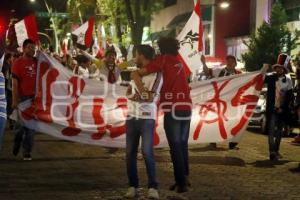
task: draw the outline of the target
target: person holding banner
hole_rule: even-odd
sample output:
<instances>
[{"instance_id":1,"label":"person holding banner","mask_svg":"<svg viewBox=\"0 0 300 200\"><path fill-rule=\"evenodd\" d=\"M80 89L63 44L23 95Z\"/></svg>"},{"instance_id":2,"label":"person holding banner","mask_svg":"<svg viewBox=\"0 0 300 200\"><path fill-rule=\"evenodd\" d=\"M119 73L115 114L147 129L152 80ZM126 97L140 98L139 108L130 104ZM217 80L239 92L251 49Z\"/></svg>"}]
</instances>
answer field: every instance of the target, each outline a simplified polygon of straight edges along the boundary
<instances>
[{"instance_id":1,"label":"person holding banner","mask_svg":"<svg viewBox=\"0 0 300 200\"><path fill-rule=\"evenodd\" d=\"M190 88L188 84L188 78L184 70L184 66L178 56L179 44L178 40L171 38L159 38L158 44L161 55L157 56L154 60L145 67L136 71L132 72L131 76L135 83L140 94L143 97L152 95L152 93L143 86L142 77L146 76L152 73L162 72L163 76L163 84L160 99L160 108L162 108L164 112L164 127L168 142L170 147L170 151L173 164L175 180L175 184L170 187L170 190L175 190L179 193L187 192L190 184L188 179L189 173L188 148L188 142L191 118L192 102L190 95Z\"/></svg>"},{"instance_id":2,"label":"person holding banner","mask_svg":"<svg viewBox=\"0 0 300 200\"><path fill-rule=\"evenodd\" d=\"M126 153L127 173L130 187L125 195L126 198L133 198L137 196L137 190L139 183L137 172L137 155L140 137L142 138L142 153L145 161L148 177L148 197L151 199L159 199L158 188L158 184L156 180L155 159L153 149L153 139L155 130L155 121L157 117L157 103L159 99L159 94L163 83L162 74L158 72L143 77L142 79L145 88L150 91L153 95L149 96L146 102L141 102L142 98L136 88L134 81L131 81L131 84L128 89L127 94L129 100L128 111L128 115L126 123L127 128L126 139ZM154 57L155 51L150 45L140 45L136 47L136 56L135 60L138 68L143 68L149 64Z\"/></svg>"},{"instance_id":3,"label":"person holding banner","mask_svg":"<svg viewBox=\"0 0 300 200\"><path fill-rule=\"evenodd\" d=\"M237 74L241 74L242 72L236 69L237 63L235 56L229 55L226 57L226 67L222 69L216 68L218 69L210 69L206 64L206 60L204 55L201 56L201 61L203 65L203 71L206 76L209 79L220 77L223 77ZM234 149L236 148L238 144L239 138L233 138L229 143L229 149ZM216 143L210 143L210 147L214 148L218 147Z\"/></svg>"},{"instance_id":4,"label":"person holding banner","mask_svg":"<svg viewBox=\"0 0 300 200\"><path fill-rule=\"evenodd\" d=\"M78 62L78 66L77 68L74 72L83 78L89 78L90 76L89 67L90 69L91 62L88 58L83 55L78 55L76 58L77 64Z\"/></svg>"},{"instance_id":5,"label":"person holding banner","mask_svg":"<svg viewBox=\"0 0 300 200\"><path fill-rule=\"evenodd\" d=\"M36 45L34 41L30 39L26 39L23 43L23 56L19 58L13 63L12 70L12 109L18 109L18 104L23 102L29 100L33 99L35 95L36 84L37 68L37 61L34 55L35 55ZM22 143L23 145L23 156L24 160L31 160L31 153L33 146L33 140L35 131L24 126L20 121L15 124L15 137L14 141L13 154L16 156L19 152Z\"/></svg>"},{"instance_id":6,"label":"person holding banner","mask_svg":"<svg viewBox=\"0 0 300 200\"><path fill-rule=\"evenodd\" d=\"M113 84L121 81L120 72L120 71L122 68L126 68L126 65L117 65L116 62L116 58L117 54L113 48L108 48L105 53L105 56L103 60L98 59L96 58L84 51L81 51L82 54L91 60L96 65L98 69L93 76L94 77L100 77L100 80L104 82L103 77L104 76L109 83ZM102 76L99 76L99 74L102 75Z\"/></svg>"}]
</instances>

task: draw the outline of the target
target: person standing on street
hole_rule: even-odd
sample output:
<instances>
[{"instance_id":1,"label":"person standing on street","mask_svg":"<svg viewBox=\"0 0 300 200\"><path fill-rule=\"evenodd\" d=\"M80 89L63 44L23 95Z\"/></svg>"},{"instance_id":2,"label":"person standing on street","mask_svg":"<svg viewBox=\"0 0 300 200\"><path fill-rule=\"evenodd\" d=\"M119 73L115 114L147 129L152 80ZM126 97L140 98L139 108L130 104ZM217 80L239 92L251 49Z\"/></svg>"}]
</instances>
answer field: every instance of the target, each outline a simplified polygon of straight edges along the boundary
<instances>
[{"instance_id":1,"label":"person standing on street","mask_svg":"<svg viewBox=\"0 0 300 200\"><path fill-rule=\"evenodd\" d=\"M30 39L26 39L23 43L23 55L14 62L12 68L12 109L18 109L18 104L25 101L34 99L35 94L36 85L37 67L37 61L34 56L35 54L36 46L34 41ZM21 145L23 145L23 156L24 160L31 160L31 154L33 146L34 139L34 135L35 131L26 127L18 121L15 125L15 137L14 141L13 154L16 156L19 152Z\"/></svg>"},{"instance_id":2,"label":"person standing on street","mask_svg":"<svg viewBox=\"0 0 300 200\"><path fill-rule=\"evenodd\" d=\"M157 104L159 99L159 95L163 82L162 75L159 71L158 73L153 73L143 77L142 80L146 89L151 91L152 95L144 102L138 92L134 82L132 80L127 92L129 100L128 111L128 115L126 123L127 127L126 140L126 152L127 174L129 182L129 188L124 197L132 198L137 196L137 189L139 185L137 170L137 154L139 145L140 137L142 141L141 146L143 156L145 161L148 178L148 197L151 199L159 199L158 188L158 184L156 179L155 158L154 159L153 141L155 129L155 123L157 116ZM140 45L136 47L136 57L135 61L138 67L139 68L143 68L149 64L154 57L155 51L150 45Z\"/></svg>"},{"instance_id":3,"label":"person standing on street","mask_svg":"<svg viewBox=\"0 0 300 200\"><path fill-rule=\"evenodd\" d=\"M190 184L188 178L189 174L188 143L192 110L192 101L190 95L190 88L188 82L188 78L184 70L184 64L178 59L179 41L173 38L159 38L158 44L161 55L157 56L154 60L145 67L138 70L132 73L131 76L135 83L139 92L143 96L151 96L151 91L146 90L144 86L143 87L142 77L146 76L152 73L162 72L163 76L163 84L160 99L160 107L164 112L164 127L166 135L170 148L171 157L173 165L175 179L175 183L170 188L170 190L175 190L179 193L187 192Z\"/></svg>"},{"instance_id":4,"label":"person standing on street","mask_svg":"<svg viewBox=\"0 0 300 200\"><path fill-rule=\"evenodd\" d=\"M285 124L289 118L290 106L293 101L293 84L291 79L288 75L289 71L287 67L288 62L289 58L286 54L280 54L278 58L278 63L272 66L276 79L272 82L274 84L268 83L268 93L273 89L272 95L267 97L269 102L272 101L271 109L268 113L267 118L268 122L267 125L269 146L270 158L271 161L277 160L282 157L279 152L282 135ZM267 102L269 105L271 104Z\"/></svg>"},{"instance_id":5,"label":"person standing on street","mask_svg":"<svg viewBox=\"0 0 300 200\"><path fill-rule=\"evenodd\" d=\"M210 69L206 64L205 56L203 54L201 57L201 61L203 65L203 71L206 76L209 79L213 78L229 76L243 73L241 71L236 69L237 63L235 56L229 55L226 57L226 67L222 69L219 68L215 69ZM233 149L237 148L239 138L234 138L229 141L229 149ZM214 148L218 147L216 143L210 143L210 147Z\"/></svg>"}]
</instances>

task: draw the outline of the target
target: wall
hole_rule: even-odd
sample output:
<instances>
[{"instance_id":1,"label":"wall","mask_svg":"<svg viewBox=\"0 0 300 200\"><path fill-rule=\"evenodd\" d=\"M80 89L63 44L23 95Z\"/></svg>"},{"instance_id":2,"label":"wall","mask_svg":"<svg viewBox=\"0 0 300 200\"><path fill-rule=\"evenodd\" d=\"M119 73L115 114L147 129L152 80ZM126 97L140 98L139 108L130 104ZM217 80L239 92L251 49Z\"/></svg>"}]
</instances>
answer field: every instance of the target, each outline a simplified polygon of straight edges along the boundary
<instances>
[{"instance_id":1,"label":"wall","mask_svg":"<svg viewBox=\"0 0 300 200\"><path fill-rule=\"evenodd\" d=\"M256 0L256 29L260 27L263 23L265 21L267 21L268 23L269 19L271 10L271 1L269 0Z\"/></svg>"},{"instance_id":2,"label":"wall","mask_svg":"<svg viewBox=\"0 0 300 200\"><path fill-rule=\"evenodd\" d=\"M250 33L250 6L251 0L230 0L230 7L226 9L222 9L216 5L215 14L215 42L216 46L215 51L215 56L224 60L225 60L227 53L227 49L225 40L228 38L249 35ZM220 0L216 0L217 5L223 1Z\"/></svg>"},{"instance_id":3,"label":"wall","mask_svg":"<svg viewBox=\"0 0 300 200\"><path fill-rule=\"evenodd\" d=\"M289 22L287 25L288 27L291 31L300 30L300 20L298 21ZM298 54L300 51L300 45L298 45L297 48L292 51L291 54L291 55L295 56L293 55L298 55ZM299 43L300 41L300 40L298 41Z\"/></svg>"},{"instance_id":4,"label":"wall","mask_svg":"<svg viewBox=\"0 0 300 200\"><path fill-rule=\"evenodd\" d=\"M152 18L150 28L152 33L161 31L167 29L167 26L175 16L189 12L190 12L193 10L194 6L194 1L192 0L177 0L177 4L173 6L171 6L161 10L153 15Z\"/></svg>"}]
</instances>

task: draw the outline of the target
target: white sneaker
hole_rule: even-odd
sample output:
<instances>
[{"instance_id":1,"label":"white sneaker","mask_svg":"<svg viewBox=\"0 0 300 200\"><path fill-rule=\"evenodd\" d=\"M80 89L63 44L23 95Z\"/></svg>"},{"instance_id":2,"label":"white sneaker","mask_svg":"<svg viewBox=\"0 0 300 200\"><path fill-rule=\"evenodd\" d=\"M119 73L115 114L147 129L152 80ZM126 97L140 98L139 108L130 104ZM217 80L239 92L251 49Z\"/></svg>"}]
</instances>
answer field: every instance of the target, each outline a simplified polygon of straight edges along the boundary
<instances>
[{"instance_id":1,"label":"white sneaker","mask_svg":"<svg viewBox=\"0 0 300 200\"><path fill-rule=\"evenodd\" d=\"M157 189L151 188L148 190L148 198L151 199L157 199L155 200L159 199L159 194Z\"/></svg>"},{"instance_id":2,"label":"white sneaker","mask_svg":"<svg viewBox=\"0 0 300 200\"><path fill-rule=\"evenodd\" d=\"M129 187L124 197L127 198L135 198L137 195L137 189L134 187Z\"/></svg>"},{"instance_id":3,"label":"white sneaker","mask_svg":"<svg viewBox=\"0 0 300 200\"><path fill-rule=\"evenodd\" d=\"M32 159L31 155L28 153L26 154L24 154L23 160L26 161L31 161Z\"/></svg>"}]
</instances>

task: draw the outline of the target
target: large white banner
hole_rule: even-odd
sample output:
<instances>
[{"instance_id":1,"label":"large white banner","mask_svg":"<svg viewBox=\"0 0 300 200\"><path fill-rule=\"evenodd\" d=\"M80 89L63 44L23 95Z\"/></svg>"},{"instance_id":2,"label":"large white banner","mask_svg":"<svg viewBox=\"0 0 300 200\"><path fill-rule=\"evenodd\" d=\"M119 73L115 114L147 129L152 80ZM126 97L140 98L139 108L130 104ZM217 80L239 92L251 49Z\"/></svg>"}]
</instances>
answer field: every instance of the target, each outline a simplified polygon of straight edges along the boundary
<instances>
[{"instance_id":1,"label":"large white banner","mask_svg":"<svg viewBox=\"0 0 300 200\"><path fill-rule=\"evenodd\" d=\"M125 94L127 88L119 85L111 85L106 82L80 78L64 67L60 63L43 53L39 53L39 77L37 81L37 96L33 102L26 102L20 105L20 115L25 125L30 128L62 139L89 144L99 145L109 147L125 147L126 128L125 123L127 112L127 101ZM189 143L198 143L221 142L238 137L243 133L254 110L259 97L259 93L263 85L263 80L264 76L259 72L250 73L195 83L191 84L192 92L193 107ZM163 147L167 146L167 142L163 126L163 113L159 112L155 129L154 139L156 147Z\"/></svg>"}]
</instances>

